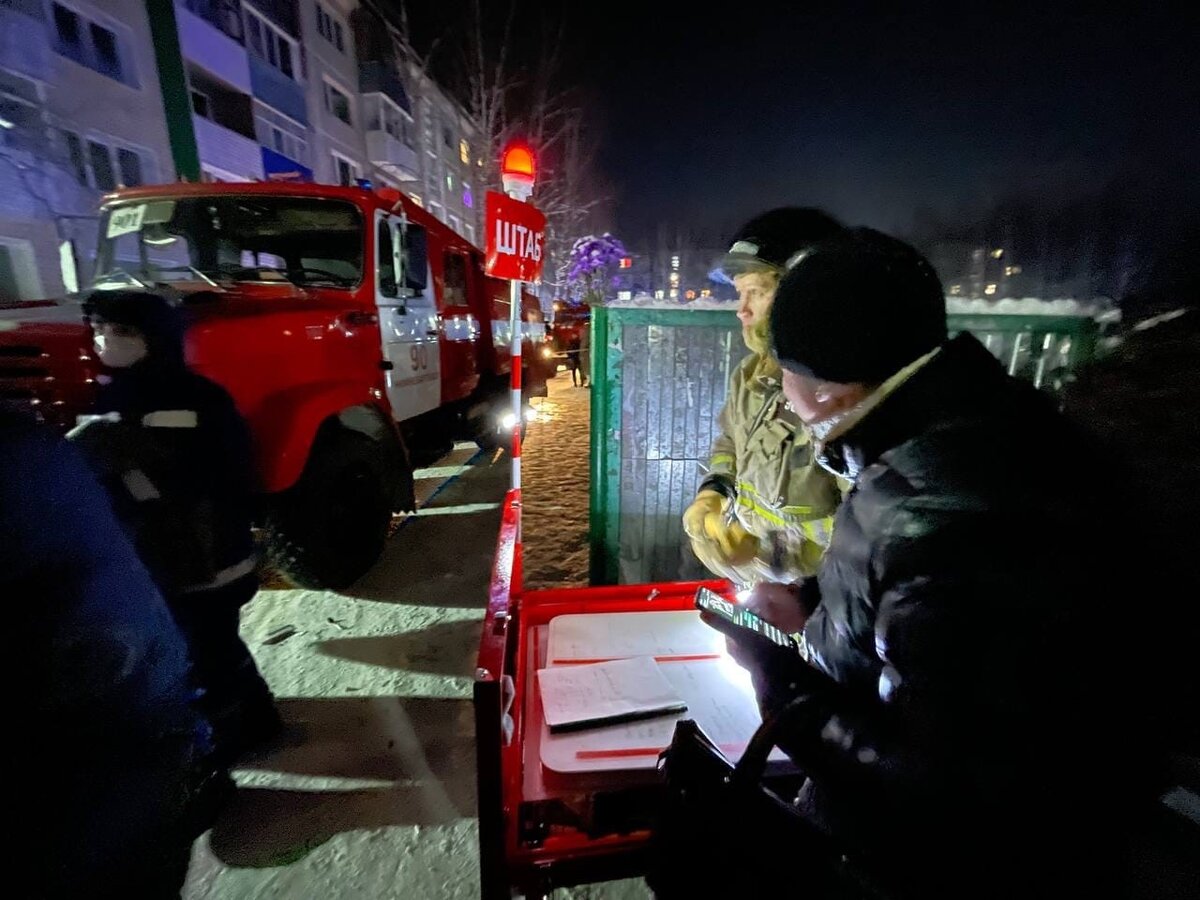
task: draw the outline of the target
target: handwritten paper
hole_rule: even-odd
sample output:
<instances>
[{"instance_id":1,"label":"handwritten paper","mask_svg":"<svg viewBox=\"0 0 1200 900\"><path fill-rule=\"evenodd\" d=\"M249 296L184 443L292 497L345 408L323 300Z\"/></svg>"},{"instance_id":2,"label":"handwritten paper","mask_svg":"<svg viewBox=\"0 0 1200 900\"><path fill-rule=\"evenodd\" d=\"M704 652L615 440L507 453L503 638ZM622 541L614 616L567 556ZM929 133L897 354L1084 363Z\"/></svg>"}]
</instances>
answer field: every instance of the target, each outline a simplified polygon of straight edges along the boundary
<instances>
[{"instance_id":1,"label":"handwritten paper","mask_svg":"<svg viewBox=\"0 0 1200 900\"><path fill-rule=\"evenodd\" d=\"M568 663L592 662L640 656L656 657L660 662L672 659L716 658L725 650L724 636L703 623L697 610L560 615L550 620L547 659L552 666Z\"/></svg>"},{"instance_id":2,"label":"handwritten paper","mask_svg":"<svg viewBox=\"0 0 1200 900\"><path fill-rule=\"evenodd\" d=\"M552 731L583 727L587 725L629 721L667 712L680 712L686 709L686 704L666 679L652 657L636 657L594 664L566 666L538 670L537 677L546 722Z\"/></svg>"}]
</instances>

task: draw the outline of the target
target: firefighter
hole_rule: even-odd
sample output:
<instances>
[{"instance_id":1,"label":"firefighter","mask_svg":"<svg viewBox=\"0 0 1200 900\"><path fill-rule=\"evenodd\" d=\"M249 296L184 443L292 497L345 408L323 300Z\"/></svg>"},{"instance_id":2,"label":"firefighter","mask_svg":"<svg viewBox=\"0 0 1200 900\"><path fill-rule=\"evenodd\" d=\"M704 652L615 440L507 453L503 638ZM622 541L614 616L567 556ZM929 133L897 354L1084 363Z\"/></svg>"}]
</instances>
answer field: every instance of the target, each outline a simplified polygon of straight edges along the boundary
<instances>
[{"instance_id":1,"label":"firefighter","mask_svg":"<svg viewBox=\"0 0 1200 900\"><path fill-rule=\"evenodd\" d=\"M280 722L272 696L238 631L240 609L257 593L258 582L252 532L253 468L248 428L223 388L186 368L183 352L183 324L179 309L164 297L138 291L97 291L84 306L94 331L96 352L110 374L98 393L96 415L85 418L72 434L105 484L121 521L158 586L188 642L196 676L205 693L204 708L214 725L219 751L230 761L278 731Z\"/></svg>"},{"instance_id":2,"label":"firefighter","mask_svg":"<svg viewBox=\"0 0 1200 900\"><path fill-rule=\"evenodd\" d=\"M794 413L787 409L781 389L781 368L769 350L768 315L782 273L813 243L841 231L837 221L815 208L777 208L753 218L737 232L730 250L720 262L720 272L737 288L743 340L750 352L732 375L707 470L696 497L683 516L683 525L696 557L714 574L744 586L781 584L779 590L814 571L830 538L832 517L842 495L837 480L814 462L812 449Z\"/></svg>"}]
</instances>

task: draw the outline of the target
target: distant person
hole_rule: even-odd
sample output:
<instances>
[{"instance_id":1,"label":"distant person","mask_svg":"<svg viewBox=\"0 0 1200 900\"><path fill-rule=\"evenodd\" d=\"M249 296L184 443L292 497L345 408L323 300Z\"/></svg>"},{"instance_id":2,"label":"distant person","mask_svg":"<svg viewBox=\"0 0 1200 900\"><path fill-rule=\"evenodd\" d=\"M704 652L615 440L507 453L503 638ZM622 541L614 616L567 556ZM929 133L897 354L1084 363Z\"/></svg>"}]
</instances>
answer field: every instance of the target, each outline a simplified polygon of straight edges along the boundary
<instances>
[{"instance_id":1,"label":"distant person","mask_svg":"<svg viewBox=\"0 0 1200 900\"><path fill-rule=\"evenodd\" d=\"M591 369L590 347L591 339L591 318L589 313L588 318L581 322L579 329L578 348L577 354L578 358L578 366L580 377L580 386L586 388L589 384Z\"/></svg>"},{"instance_id":2,"label":"distant person","mask_svg":"<svg viewBox=\"0 0 1200 900\"><path fill-rule=\"evenodd\" d=\"M695 555L711 573L747 587L762 583L762 590L789 594L792 582L814 572L829 541L832 517L842 497L837 479L815 462L810 442L796 415L787 408L781 387L781 370L769 347L768 317L777 286L788 264L814 243L839 231L839 223L818 209L778 208L755 217L740 228L720 266L721 274L735 286L739 299L737 313L748 354L734 371L719 418L719 429L698 494L685 513L682 523Z\"/></svg>"},{"instance_id":3,"label":"distant person","mask_svg":"<svg viewBox=\"0 0 1200 900\"><path fill-rule=\"evenodd\" d=\"M0 587L15 655L24 662L6 697L14 782L8 805L11 859L25 872L20 896L63 898L178 898L186 874L193 840L210 825L220 801L232 791L232 783L212 759L211 729L195 707L196 691L190 682L186 644L150 577L115 520L107 497L76 450L48 430L0 407Z\"/></svg>"},{"instance_id":4,"label":"distant person","mask_svg":"<svg viewBox=\"0 0 1200 900\"><path fill-rule=\"evenodd\" d=\"M913 248L870 229L856 229L814 246L782 280L771 313L771 332L787 398L809 433L822 466L853 482L816 577L805 580L793 602L751 596L746 605L789 633L800 633L804 659L840 684L842 693L814 699L781 743L811 778L797 805L841 841L885 869L914 896L1009 897L1103 897L1119 890L1129 822L1163 787L1159 732L1150 725L1159 661L1179 598L1140 590L1154 559L1113 555L1137 544L1124 491L1127 474L1033 388L1008 376L994 357L969 333L948 340L943 289L932 267ZM791 698L793 678L750 659L761 701L769 713Z\"/></svg>"},{"instance_id":5,"label":"distant person","mask_svg":"<svg viewBox=\"0 0 1200 900\"><path fill-rule=\"evenodd\" d=\"M578 338L573 338L568 341L566 352L566 363L567 367L570 371L573 386L578 386L579 368L579 342Z\"/></svg>"},{"instance_id":6,"label":"distant person","mask_svg":"<svg viewBox=\"0 0 1200 900\"><path fill-rule=\"evenodd\" d=\"M214 724L219 748L230 760L279 732L281 725L271 694L238 630L240 609L257 593L258 580L252 531L253 465L249 432L228 394L217 384L187 369L183 354L183 323L179 310L162 296L134 291L96 291L84 305L95 333L96 352L110 374L98 393L96 415L71 432L111 494L118 515L155 580L188 641L198 679L205 692L205 709Z\"/></svg>"}]
</instances>

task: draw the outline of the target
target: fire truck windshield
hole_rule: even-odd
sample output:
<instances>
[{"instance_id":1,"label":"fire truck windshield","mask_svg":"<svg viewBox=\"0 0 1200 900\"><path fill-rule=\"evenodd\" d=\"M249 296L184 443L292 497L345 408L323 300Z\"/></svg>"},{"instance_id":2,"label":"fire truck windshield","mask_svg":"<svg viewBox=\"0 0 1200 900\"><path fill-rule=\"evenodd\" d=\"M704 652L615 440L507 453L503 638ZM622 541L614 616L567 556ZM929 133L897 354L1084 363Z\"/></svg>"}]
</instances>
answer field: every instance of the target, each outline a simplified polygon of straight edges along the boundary
<instances>
[{"instance_id":1,"label":"fire truck windshield","mask_svg":"<svg viewBox=\"0 0 1200 900\"><path fill-rule=\"evenodd\" d=\"M343 201L292 197L221 195L217 196L146 200L114 204L103 211L92 287L98 288L186 281L263 281L282 280L327 287L354 288L363 277L363 231L361 214L354 205Z\"/></svg>"}]
</instances>

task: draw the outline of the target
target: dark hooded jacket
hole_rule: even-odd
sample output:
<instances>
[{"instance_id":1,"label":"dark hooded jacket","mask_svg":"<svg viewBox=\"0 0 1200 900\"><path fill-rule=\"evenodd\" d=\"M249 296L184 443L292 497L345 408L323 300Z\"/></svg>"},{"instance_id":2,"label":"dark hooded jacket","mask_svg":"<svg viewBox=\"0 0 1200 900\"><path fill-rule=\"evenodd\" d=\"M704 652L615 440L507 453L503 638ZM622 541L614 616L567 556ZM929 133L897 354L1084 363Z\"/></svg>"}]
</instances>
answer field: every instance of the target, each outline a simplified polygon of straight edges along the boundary
<instances>
[{"instance_id":1,"label":"dark hooded jacket","mask_svg":"<svg viewBox=\"0 0 1200 900\"><path fill-rule=\"evenodd\" d=\"M184 361L182 313L169 301L153 294L120 291L95 293L85 308L94 319L130 326L141 332L149 346L146 358L127 369L110 370L97 395L96 413L120 421L96 421L72 432L110 493L119 517L161 589L170 597L231 583L252 573L254 549L251 530L254 488L250 433L228 393L219 385L189 370Z\"/></svg>"}]
</instances>

